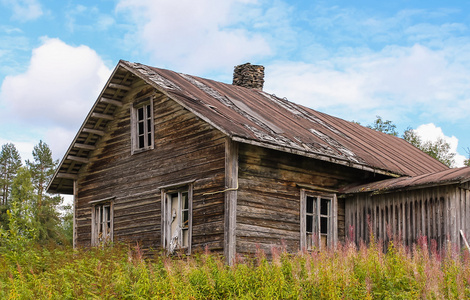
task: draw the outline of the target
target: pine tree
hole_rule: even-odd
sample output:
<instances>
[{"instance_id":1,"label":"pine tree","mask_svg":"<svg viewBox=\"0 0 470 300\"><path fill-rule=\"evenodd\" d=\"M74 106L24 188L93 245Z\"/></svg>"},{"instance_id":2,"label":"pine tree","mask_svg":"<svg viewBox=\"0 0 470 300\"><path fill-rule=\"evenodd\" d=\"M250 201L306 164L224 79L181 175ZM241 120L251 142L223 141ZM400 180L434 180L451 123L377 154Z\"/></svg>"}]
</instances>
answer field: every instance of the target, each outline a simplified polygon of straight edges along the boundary
<instances>
[{"instance_id":1,"label":"pine tree","mask_svg":"<svg viewBox=\"0 0 470 300\"><path fill-rule=\"evenodd\" d=\"M12 185L12 183L18 171L22 164L20 155L13 143L8 143L3 145L0 154L0 205L7 205L8 203Z\"/></svg>"},{"instance_id":2,"label":"pine tree","mask_svg":"<svg viewBox=\"0 0 470 300\"><path fill-rule=\"evenodd\" d=\"M55 171L58 161L54 161L52 157L52 153L48 145L41 140L33 149L33 161L26 161L32 176L32 181L35 192L34 202L32 206L34 214L34 220L38 233L38 240L41 242L45 242L53 240L58 241L63 240L62 231L60 227L61 221L60 214L58 210L59 206L62 202L62 198L58 195L52 196L48 195L45 191L48 183L51 179Z\"/></svg>"}]
</instances>

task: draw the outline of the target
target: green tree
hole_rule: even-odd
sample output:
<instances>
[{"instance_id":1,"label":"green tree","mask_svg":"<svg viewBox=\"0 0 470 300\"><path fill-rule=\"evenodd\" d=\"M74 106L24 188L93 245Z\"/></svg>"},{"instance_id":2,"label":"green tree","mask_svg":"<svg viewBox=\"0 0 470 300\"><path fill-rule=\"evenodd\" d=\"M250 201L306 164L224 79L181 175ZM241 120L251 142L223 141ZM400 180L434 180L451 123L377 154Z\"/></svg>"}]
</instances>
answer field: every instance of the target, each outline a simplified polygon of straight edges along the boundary
<instances>
[{"instance_id":1,"label":"green tree","mask_svg":"<svg viewBox=\"0 0 470 300\"><path fill-rule=\"evenodd\" d=\"M416 131L410 128L406 129L403 135L403 139L404 139L419 149L448 166L448 167L452 167L455 162L454 158L456 154L450 151L450 144L440 137L435 141L422 141L421 137L416 133Z\"/></svg>"},{"instance_id":2,"label":"green tree","mask_svg":"<svg viewBox=\"0 0 470 300\"><path fill-rule=\"evenodd\" d=\"M15 177L18 170L22 165L20 156L14 144L8 143L3 145L0 154L0 196L0 205L8 205L9 196L11 191L12 183Z\"/></svg>"},{"instance_id":3,"label":"green tree","mask_svg":"<svg viewBox=\"0 0 470 300\"><path fill-rule=\"evenodd\" d=\"M53 196L49 195L45 192L48 183L51 179L55 171L58 161L54 161L52 157L52 153L48 145L41 140L33 149L33 161L26 160L26 163L32 175L32 182L35 191L35 195L32 207L34 214L34 220L37 230L37 235L38 241L43 243L50 241L62 242L64 239L63 232L63 228L61 228L61 218L59 210L63 198L58 195Z\"/></svg>"},{"instance_id":4,"label":"green tree","mask_svg":"<svg viewBox=\"0 0 470 300\"><path fill-rule=\"evenodd\" d=\"M455 153L450 152L450 144L446 142L443 138L439 138L435 141L423 141L416 131L408 127L404 132L402 138L404 139L419 149L424 152L448 166L451 167L455 164L454 156L455 158ZM367 127L394 136L398 136L398 132L396 130L396 125L394 125L392 121L388 120L384 121L380 116L376 116L377 118L372 125L368 125Z\"/></svg>"},{"instance_id":5,"label":"green tree","mask_svg":"<svg viewBox=\"0 0 470 300\"><path fill-rule=\"evenodd\" d=\"M468 147L464 150L467 152L468 157L469 158L465 160L464 163L465 166L470 166L470 147Z\"/></svg>"},{"instance_id":6,"label":"green tree","mask_svg":"<svg viewBox=\"0 0 470 300\"><path fill-rule=\"evenodd\" d=\"M376 116L377 119L376 119L372 125L367 125L367 127L372 129L378 131L394 136L398 136L398 132L396 130L396 125L393 124L392 121L388 120L384 121L380 116Z\"/></svg>"},{"instance_id":7,"label":"green tree","mask_svg":"<svg viewBox=\"0 0 470 300\"><path fill-rule=\"evenodd\" d=\"M31 179L31 174L27 167L20 167L12 183L11 198L11 202L7 211L7 225L0 228L0 247L3 251L2 252L12 255L17 255L22 252L27 250L29 245L35 241L37 231L34 222L34 213L31 207L35 197L34 188Z\"/></svg>"}]
</instances>

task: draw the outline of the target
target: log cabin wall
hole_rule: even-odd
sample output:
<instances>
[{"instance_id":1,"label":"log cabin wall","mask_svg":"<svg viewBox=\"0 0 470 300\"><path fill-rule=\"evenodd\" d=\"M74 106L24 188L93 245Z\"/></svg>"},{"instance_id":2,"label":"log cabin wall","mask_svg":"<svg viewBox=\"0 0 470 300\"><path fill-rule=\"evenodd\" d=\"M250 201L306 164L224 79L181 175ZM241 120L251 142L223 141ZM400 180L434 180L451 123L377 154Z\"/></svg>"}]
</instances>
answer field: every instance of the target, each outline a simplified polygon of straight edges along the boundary
<instances>
[{"instance_id":1,"label":"log cabin wall","mask_svg":"<svg viewBox=\"0 0 470 300\"><path fill-rule=\"evenodd\" d=\"M133 84L123 102L123 106L115 112L113 121L109 122L106 133L97 144L90 158L90 162L80 171L77 183L76 204L76 230L77 234L76 245L81 246L89 246L91 242L91 202L112 197L114 214L113 223L113 241L140 241L144 248L161 248L161 194L158 188L188 181L193 181L192 240L192 249L202 248L206 246L215 251L222 251L224 238L224 199L223 192L205 196L205 193L223 190L225 185L224 165L225 161L225 136L175 102L138 79ZM131 128L130 111L134 101L147 95L154 96L153 102L154 132L154 149L131 155Z\"/></svg>"},{"instance_id":2,"label":"log cabin wall","mask_svg":"<svg viewBox=\"0 0 470 300\"><path fill-rule=\"evenodd\" d=\"M353 234L352 239L357 243L364 242L369 243L371 232L376 239L384 242L385 248L393 236L408 246L417 242L418 238L425 237L429 246L435 244L440 251L445 248L448 240L456 247L463 247L463 240L460 234L461 229L467 237L470 233L470 186L468 182L461 185L447 185L379 194L359 193L345 200L346 216L346 229L351 226Z\"/></svg>"},{"instance_id":3,"label":"log cabin wall","mask_svg":"<svg viewBox=\"0 0 470 300\"><path fill-rule=\"evenodd\" d=\"M236 253L241 254L255 253L258 246L269 254L272 247L285 246L287 251L295 252L300 250L300 201L302 184L314 186L326 189L336 190L343 185L367 179L372 174L362 171L296 155L240 143L239 148L239 184L237 204L236 227ZM340 242L344 240L345 234L345 208L343 199L338 199L337 212L337 236Z\"/></svg>"}]
</instances>

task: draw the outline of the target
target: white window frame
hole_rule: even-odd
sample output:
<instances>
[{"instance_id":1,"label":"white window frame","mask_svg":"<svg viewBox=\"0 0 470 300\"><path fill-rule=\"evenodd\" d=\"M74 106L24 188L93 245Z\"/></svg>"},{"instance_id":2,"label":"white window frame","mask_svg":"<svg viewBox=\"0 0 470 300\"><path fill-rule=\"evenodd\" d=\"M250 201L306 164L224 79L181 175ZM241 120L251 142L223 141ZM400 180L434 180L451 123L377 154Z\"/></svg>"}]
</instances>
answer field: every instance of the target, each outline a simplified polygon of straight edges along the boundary
<instances>
[{"instance_id":1,"label":"white window frame","mask_svg":"<svg viewBox=\"0 0 470 300\"><path fill-rule=\"evenodd\" d=\"M91 242L92 246L96 246L103 245L113 242L113 232L114 226L113 222L114 216L114 206L112 201L107 201L103 202L101 201L92 205L92 231Z\"/></svg>"},{"instance_id":2,"label":"white window frame","mask_svg":"<svg viewBox=\"0 0 470 300\"><path fill-rule=\"evenodd\" d=\"M131 144L132 154L142 152L147 150L154 149L154 128L153 105L153 97L148 97L148 96L141 99L137 99L134 103L131 108ZM142 118L139 117L139 111L142 110ZM141 144L140 140L141 136L143 139Z\"/></svg>"},{"instance_id":3,"label":"white window frame","mask_svg":"<svg viewBox=\"0 0 470 300\"><path fill-rule=\"evenodd\" d=\"M191 254L192 236L192 211L193 191L193 187L192 183L187 185L161 189L162 209L162 246L171 254L178 250L184 250L187 254ZM183 207L184 199L184 194L187 194L187 207ZM183 224L184 218L184 212L187 212L187 224ZM177 200L173 197L177 195Z\"/></svg>"},{"instance_id":4,"label":"white window frame","mask_svg":"<svg viewBox=\"0 0 470 300\"><path fill-rule=\"evenodd\" d=\"M337 234L338 230L337 225L337 199L336 194L330 194L320 193L313 191L308 191L303 189L301 190L300 213L300 242L301 250L324 250L325 246L328 248L335 247L337 243ZM312 208L309 212L307 201L310 201L313 200ZM309 225L308 219L312 220L311 228L307 228ZM326 224L326 230L322 230L323 228Z\"/></svg>"}]
</instances>

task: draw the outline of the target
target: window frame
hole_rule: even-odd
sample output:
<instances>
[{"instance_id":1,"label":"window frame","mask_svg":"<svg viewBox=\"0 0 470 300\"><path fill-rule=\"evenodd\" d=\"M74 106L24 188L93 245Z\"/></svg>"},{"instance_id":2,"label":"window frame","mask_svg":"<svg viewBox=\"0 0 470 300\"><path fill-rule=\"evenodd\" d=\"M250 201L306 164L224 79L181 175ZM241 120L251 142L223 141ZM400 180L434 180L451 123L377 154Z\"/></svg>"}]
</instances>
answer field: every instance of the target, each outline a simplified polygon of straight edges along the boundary
<instances>
[{"instance_id":1,"label":"window frame","mask_svg":"<svg viewBox=\"0 0 470 300\"><path fill-rule=\"evenodd\" d=\"M311 251L316 249L321 250L324 248L321 237L326 235L326 248L335 247L338 239L337 235L338 231L337 224L337 197L335 193L324 193L302 189L301 191L300 212L300 246L301 250ZM322 200L329 200L329 207L328 212L326 215L322 213ZM314 202L312 205L312 212L307 212L307 202L308 198L314 198ZM327 218L327 233L322 233L322 218ZM307 230L308 217L312 218L312 231L310 234ZM312 235L312 244L308 243L308 236Z\"/></svg>"},{"instance_id":2,"label":"window frame","mask_svg":"<svg viewBox=\"0 0 470 300\"><path fill-rule=\"evenodd\" d=\"M114 230L114 206L113 201L98 201L92 204L92 213L91 220L92 226L91 245L94 246L104 245L113 242ZM104 224L109 224L109 233L105 239L102 239L101 234L104 230ZM104 216L102 212L106 212L105 208L110 208L107 215L109 219L105 221L101 218ZM99 212L96 212L98 208Z\"/></svg>"},{"instance_id":3,"label":"window frame","mask_svg":"<svg viewBox=\"0 0 470 300\"><path fill-rule=\"evenodd\" d=\"M161 201L162 243L162 247L167 250L169 254L173 254L176 251L184 250L188 256L191 252L192 244L192 222L193 200L193 184L186 184L182 186L175 186L161 189ZM188 224L186 229L187 233L187 245L179 246L178 248L178 244L175 246L170 243L175 234L172 230L172 223L177 219L181 224L182 218L177 216L183 216L183 211L187 211L187 219ZM173 195L178 194L178 210L174 220L172 205ZM184 193L187 193L187 208L182 208L181 205ZM177 234L177 241L184 239L183 230ZM180 224L176 224L181 228Z\"/></svg>"},{"instance_id":4,"label":"window frame","mask_svg":"<svg viewBox=\"0 0 470 300\"><path fill-rule=\"evenodd\" d=\"M154 149L155 140L154 117L153 96L147 96L140 98L136 99L132 105L130 114L131 116L131 144L132 154L134 154ZM143 109L143 118L141 121L139 118L139 109ZM143 135L144 139L143 140L144 144L142 147L140 146L139 137ZM142 127L143 131L141 134L139 131L139 123L142 123Z\"/></svg>"}]
</instances>

